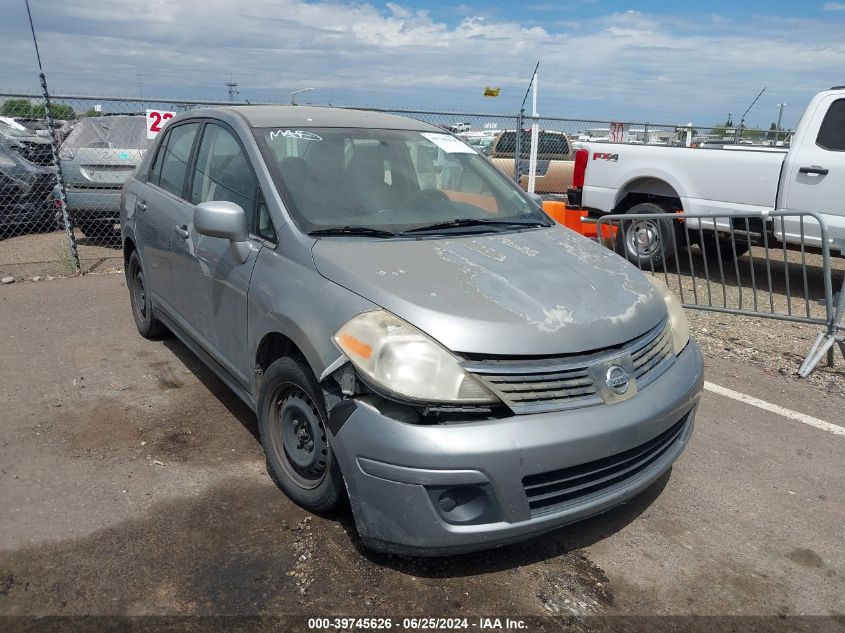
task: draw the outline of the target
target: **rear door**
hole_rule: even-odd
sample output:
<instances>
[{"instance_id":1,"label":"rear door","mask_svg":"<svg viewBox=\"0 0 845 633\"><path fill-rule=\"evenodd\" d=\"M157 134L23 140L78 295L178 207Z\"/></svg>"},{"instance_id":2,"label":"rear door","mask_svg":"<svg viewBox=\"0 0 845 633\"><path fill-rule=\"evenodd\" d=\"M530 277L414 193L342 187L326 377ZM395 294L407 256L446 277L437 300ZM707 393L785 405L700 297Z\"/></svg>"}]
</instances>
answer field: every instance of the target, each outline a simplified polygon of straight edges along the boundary
<instances>
[{"instance_id":1,"label":"rear door","mask_svg":"<svg viewBox=\"0 0 845 633\"><path fill-rule=\"evenodd\" d=\"M180 294L173 286L172 244L176 219L186 204L184 200L188 161L200 126L200 122L187 122L168 129L155 157L145 186L141 191L136 202L135 213L142 259L153 303L173 316Z\"/></svg>"},{"instance_id":2,"label":"rear door","mask_svg":"<svg viewBox=\"0 0 845 633\"><path fill-rule=\"evenodd\" d=\"M189 203L180 209L175 226L173 248L174 263L173 274L174 285L179 289L178 310L195 330L200 342L215 359L247 389L251 364L247 344L247 296L251 274L262 244L260 240L253 240L252 252L243 264L232 256L228 240L198 234L193 225L194 205L208 201L229 201L240 205L245 211L247 228L251 229L261 199L257 181L246 154L236 134L222 123L208 122L204 127L189 181Z\"/></svg>"},{"instance_id":3,"label":"rear door","mask_svg":"<svg viewBox=\"0 0 845 633\"><path fill-rule=\"evenodd\" d=\"M802 138L793 140L795 145L790 151L785 169L783 207L790 210L815 212L825 214L830 238L845 239L845 147L845 99L840 95L830 95L820 100L807 128ZM800 239L800 224L798 219L784 220L787 240L796 241ZM808 244L820 244L818 225L812 222L805 223L805 234L809 235Z\"/></svg>"}]
</instances>

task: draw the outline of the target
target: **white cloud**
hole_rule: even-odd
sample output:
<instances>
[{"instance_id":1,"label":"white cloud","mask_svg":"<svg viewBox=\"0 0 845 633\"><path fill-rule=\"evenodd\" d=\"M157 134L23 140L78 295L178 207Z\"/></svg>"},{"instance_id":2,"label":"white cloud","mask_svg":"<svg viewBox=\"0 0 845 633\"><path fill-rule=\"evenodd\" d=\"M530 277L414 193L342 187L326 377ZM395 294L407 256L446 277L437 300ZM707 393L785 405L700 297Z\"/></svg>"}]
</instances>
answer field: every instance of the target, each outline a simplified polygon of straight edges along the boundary
<instances>
[{"instance_id":1,"label":"white cloud","mask_svg":"<svg viewBox=\"0 0 845 633\"><path fill-rule=\"evenodd\" d=\"M825 2L822 8L826 11L845 11L845 2Z\"/></svg>"},{"instance_id":2,"label":"white cloud","mask_svg":"<svg viewBox=\"0 0 845 633\"><path fill-rule=\"evenodd\" d=\"M655 122L689 121L712 123L727 110L742 111L764 84L770 89L755 108L767 128L778 101L799 105L816 91L837 82L845 52L840 22L749 17L735 22L719 15L689 18L629 11L580 22L525 24L492 16L466 15L449 24L395 2L384 5L342 1L246 0L235 6L227 0L198 0L133 2L123 0L104 5L101 0L42 0L33 9L48 77L54 92L138 94L136 73L141 73L145 94L224 99L230 73L239 84L242 98L285 100L289 91L305 86L319 89L307 97L324 102L391 105L450 109L516 111L536 60L541 60L541 112L560 116L645 119ZM23 12L0 24L0 53L6 61L2 89L35 88L37 75ZM485 101L480 94L485 85L501 86L502 97Z\"/></svg>"}]
</instances>

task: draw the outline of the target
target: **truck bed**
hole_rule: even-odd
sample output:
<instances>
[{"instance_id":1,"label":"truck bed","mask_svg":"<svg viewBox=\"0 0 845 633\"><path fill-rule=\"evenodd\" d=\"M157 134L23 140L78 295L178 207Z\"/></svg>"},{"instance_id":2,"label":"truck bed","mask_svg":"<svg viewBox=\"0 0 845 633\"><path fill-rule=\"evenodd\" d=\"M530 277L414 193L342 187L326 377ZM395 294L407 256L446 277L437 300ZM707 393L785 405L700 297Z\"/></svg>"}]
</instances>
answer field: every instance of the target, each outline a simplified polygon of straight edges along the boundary
<instances>
[{"instance_id":1,"label":"truck bed","mask_svg":"<svg viewBox=\"0 0 845 633\"><path fill-rule=\"evenodd\" d=\"M787 148L751 148L736 146L725 149L708 149L600 143L582 144L589 152L582 204L585 208L606 212L613 211L628 192L636 189L649 181L661 180L670 187L663 195L680 198L684 211L692 213L723 213L730 210L755 212L775 208L780 174Z\"/></svg>"}]
</instances>

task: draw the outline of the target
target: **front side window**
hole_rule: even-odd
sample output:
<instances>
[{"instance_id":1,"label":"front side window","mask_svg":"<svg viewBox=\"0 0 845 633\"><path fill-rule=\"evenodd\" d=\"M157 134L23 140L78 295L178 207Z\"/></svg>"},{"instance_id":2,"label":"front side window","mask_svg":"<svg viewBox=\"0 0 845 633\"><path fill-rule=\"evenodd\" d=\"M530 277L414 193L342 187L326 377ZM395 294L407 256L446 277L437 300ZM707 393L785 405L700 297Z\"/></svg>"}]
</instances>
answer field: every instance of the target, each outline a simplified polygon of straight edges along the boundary
<instances>
[{"instance_id":1,"label":"front side window","mask_svg":"<svg viewBox=\"0 0 845 633\"><path fill-rule=\"evenodd\" d=\"M250 227L256 204L257 182L250 167L249 162L240 144L230 131L218 125L208 124L204 131L198 152L190 199L193 205L208 201L226 201L236 203L244 209L248 227Z\"/></svg>"},{"instance_id":2,"label":"front side window","mask_svg":"<svg viewBox=\"0 0 845 633\"><path fill-rule=\"evenodd\" d=\"M822 148L834 151L845 151L845 99L838 99L832 103L821 125L816 142Z\"/></svg>"},{"instance_id":3,"label":"front side window","mask_svg":"<svg viewBox=\"0 0 845 633\"><path fill-rule=\"evenodd\" d=\"M182 198L187 167L195 137L199 127L199 123L187 123L171 129L165 145L158 151L161 156L161 163L158 183L161 188Z\"/></svg>"},{"instance_id":4,"label":"front side window","mask_svg":"<svg viewBox=\"0 0 845 633\"><path fill-rule=\"evenodd\" d=\"M273 243L277 242L277 235L267 206L263 196L259 193L257 211L256 234L261 237Z\"/></svg>"},{"instance_id":5,"label":"front side window","mask_svg":"<svg viewBox=\"0 0 845 633\"><path fill-rule=\"evenodd\" d=\"M255 130L255 135L284 200L298 226L308 232L334 227L359 227L399 233L451 222L495 225L546 224L548 220L507 178L468 145L449 135L441 133L397 130L344 128L316 129L261 128Z\"/></svg>"}]
</instances>

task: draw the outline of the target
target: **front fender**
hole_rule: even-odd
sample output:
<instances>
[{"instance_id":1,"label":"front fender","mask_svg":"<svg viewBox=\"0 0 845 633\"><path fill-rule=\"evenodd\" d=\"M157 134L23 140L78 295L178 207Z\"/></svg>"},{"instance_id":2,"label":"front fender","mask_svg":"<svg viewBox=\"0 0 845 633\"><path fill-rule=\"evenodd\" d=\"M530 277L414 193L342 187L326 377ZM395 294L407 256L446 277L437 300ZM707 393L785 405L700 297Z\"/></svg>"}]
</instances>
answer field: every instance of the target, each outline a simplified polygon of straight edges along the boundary
<instances>
[{"instance_id":1,"label":"front fender","mask_svg":"<svg viewBox=\"0 0 845 633\"><path fill-rule=\"evenodd\" d=\"M257 355L260 343L268 334L279 333L286 337L301 351L315 376L320 377L326 369L342 355L331 340L332 335L349 319L359 313L377 308L375 304L321 276L313 267L296 261L281 254L281 249L273 250L264 248L259 255L251 279L248 304L249 344L254 360ZM258 382L253 375L251 389L257 399Z\"/></svg>"}]
</instances>

